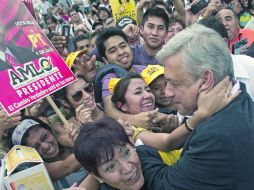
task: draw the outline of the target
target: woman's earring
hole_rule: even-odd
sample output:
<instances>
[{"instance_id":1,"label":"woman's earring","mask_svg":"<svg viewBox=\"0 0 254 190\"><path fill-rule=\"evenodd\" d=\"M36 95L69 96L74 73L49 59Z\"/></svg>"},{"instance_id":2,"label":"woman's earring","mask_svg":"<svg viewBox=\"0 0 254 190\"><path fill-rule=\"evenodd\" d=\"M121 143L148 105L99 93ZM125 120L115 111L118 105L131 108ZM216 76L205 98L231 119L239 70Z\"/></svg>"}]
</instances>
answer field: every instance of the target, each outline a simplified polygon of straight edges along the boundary
<instances>
[{"instance_id":1,"label":"woman's earring","mask_svg":"<svg viewBox=\"0 0 254 190\"><path fill-rule=\"evenodd\" d=\"M103 180L99 180L99 183L104 183L104 181Z\"/></svg>"}]
</instances>

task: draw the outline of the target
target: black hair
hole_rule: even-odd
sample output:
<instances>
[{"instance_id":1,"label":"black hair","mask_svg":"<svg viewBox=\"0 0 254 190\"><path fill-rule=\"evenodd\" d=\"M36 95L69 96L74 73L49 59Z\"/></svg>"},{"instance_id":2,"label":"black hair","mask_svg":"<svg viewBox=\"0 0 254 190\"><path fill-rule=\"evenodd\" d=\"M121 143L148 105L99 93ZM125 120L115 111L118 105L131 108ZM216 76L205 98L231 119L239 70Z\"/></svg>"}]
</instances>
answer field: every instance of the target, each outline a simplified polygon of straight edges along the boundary
<instances>
[{"instance_id":1,"label":"black hair","mask_svg":"<svg viewBox=\"0 0 254 190\"><path fill-rule=\"evenodd\" d=\"M44 18L45 23L47 24L47 20L49 20L49 19L53 21L53 22L57 24L58 22L58 20L52 15L46 15Z\"/></svg>"},{"instance_id":2,"label":"black hair","mask_svg":"<svg viewBox=\"0 0 254 190\"><path fill-rule=\"evenodd\" d=\"M97 14L99 19L101 18L99 17L100 11L104 10L105 11L106 11L108 15L108 19L111 15L110 12L106 7L101 7L98 9L98 13Z\"/></svg>"},{"instance_id":3,"label":"black hair","mask_svg":"<svg viewBox=\"0 0 254 190\"><path fill-rule=\"evenodd\" d=\"M218 17L218 15L220 11L226 9L224 10L229 10L233 12L234 17L238 20L239 20L238 14L232 9L233 8L228 5L223 6L220 10L219 10L215 16L217 19Z\"/></svg>"},{"instance_id":4,"label":"black hair","mask_svg":"<svg viewBox=\"0 0 254 190\"><path fill-rule=\"evenodd\" d=\"M111 160L114 156L114 152L116 147L123 146L129 144L133 146L123 128L116 120L109 118L103 118L99 120L94 122L88 122L81 126L81 129L77 138L74 144L74 153L76 158L83 167L90 173L92 173L99 177L98 168L103 162Z\"/></svg>"},{"instance_id":5,"label":"black hair","mask_svg":"<svg viewBox=\"0 0 254 190\"><path fill-rule=\"evenodd\" d=\"M138 78L143 80L143 78L138 74L130 74L120 80L116 85L114 91L113 96L112 94L111 100L116 106L118 102L119 102L123 104L127 103L126 102L125 95L126 93L131 80L132 79Z\"/></svg>"},{"instance_id":6,"label":"black hair","mask_svg":"<svg viewBox=\"0 0 254 190\"><path fill-rule=\"evenodd\" d=\"M161 5L165 7L168 13L172 14L172 10L167 3L162 0L155 0L151 3L150 7L156 7L156 5Z\"/></svg>"},{"instance_id":7,"label":"black hair","mask_svg":"<svg viewBox=\"0 0 254 190\"><path fill-rule=\"evenodd\" d=\"M161 18L164 22L166 29L167 30L168 30L169 22L169 18L167 14L163 9L156 7L152 7L148 9L147 9L143 16L142 23L143 27L147 21L148 21L149 17L157 17Z\"/></svg>"},{"instance_id":8,"label":"black hair","mask_svg":"<svg viewBox=\"0 0 254 190\"><path fill-rule=\"evenodd\" d=\"M254 9L254 4L253 0L248 0L248 9Z\"/></svg>"},{"instance_id":9,"label":"black hair","mask_svg":"<svg viewBox=\"0 0 254 190\"><path fill-rule=\"evenodd\" d=\"M99 34L99 31L95 31L91 33L89 39L90 40L95 37Z\"/></svg>"},{"instance_id":10,"label":"black hair","mask_svg":"<svg viewBox=\"0 0 254 190\"><path fill-rule=\"evenodd\" d=\"M105 52L106 51L105 42L110 38L114 36L119 36L123 38L127 43L128 41L128 39L126 35L120 28L116 27L111 27L107 28L103 29L105 30L100 31L100 32L96 40L96 47L98 51L101 56L102 57L106 57Z\"/></svg>"},{"instance_id":11,"label":"black hair","mask_svg":"<svg viewBox=\"0 0 254 190\"><path fill-rule=\"evenodd\" d=\"M213 16L210 17L199 21L198 22L198 23L203 25L214 30L221 35L221 37L228 39L228 34L226 29L223 23L221 23L218 19Z\"/></svg>"},{"instance_id":12,"label":"black hair","mask_svg":"<svg viewBox=\"0 0 254 190\"><path fill-rule=\"evenodd\" d=\"M118 0L120 5L121 3L122 5L122 0ZM126 0L127 3L129 3L129 0Z\"/></svg>"},{"instance_id":13,"label":"black hair","mask_svg":"<svg viewBox=\"0 0 254 190\"><path fill-rule=\"evenodd\" d=\"M81 11L79 6L76 4L74 4L70 10L70 12L75 11L78 13L78 12L82 13L82 11Z\"/></svg>"},{"instance_id":14,"label":"black hair","mask_svg":"<svg viewBox=\"0 0 254 190\"><path fill-rule=\"evenodd\" d=\"M103 27L103 23L101 21L97 21L95 22L94 22L92 26L92 30L96 30L95 29L98 25L102 25Z\"/></svg>"},{"instance_id":15,"label":"black hair","mask_svg":"<svg viewBox=\"0 0 254 190\"><path fill-rule=\"evenodd\" d=\"M78 35L74 38L73 42L76 50L77 50L77 42L84 40L89 40L89 36L90 38L89 34L86 34L82 35Z\"/></svg>"}]
</instances>

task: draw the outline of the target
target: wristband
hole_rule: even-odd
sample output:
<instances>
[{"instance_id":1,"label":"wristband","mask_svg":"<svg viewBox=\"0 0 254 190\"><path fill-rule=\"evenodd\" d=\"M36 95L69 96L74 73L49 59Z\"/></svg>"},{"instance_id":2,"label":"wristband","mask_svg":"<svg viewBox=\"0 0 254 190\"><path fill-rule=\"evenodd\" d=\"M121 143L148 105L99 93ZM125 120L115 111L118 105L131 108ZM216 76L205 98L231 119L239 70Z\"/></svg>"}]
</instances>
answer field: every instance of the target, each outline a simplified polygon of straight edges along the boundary
<instances>
[{"instance_id":1,"label":"wristband","mask_svg":"<svg viewBox=\"0 0 254 190\"><path fill-rule=\"evenodd\" d=\"M146 131L148 130L143 128L137 127L132 126L134 130L133 138L135 142L137 139L137 137L141 132Z\"/></svg>"},{"instance_id":2,"label":"wristband","mask_svg":"<svg viewBox=\"0 0 254 190\"><path fill-rule=\"evenodd\" d=\"M195 129L194 128L190 126L190 125L188 121L190 119L187 119L184 124L185 124L186 129L191 132Z\"/></svg>"}]
</instances>

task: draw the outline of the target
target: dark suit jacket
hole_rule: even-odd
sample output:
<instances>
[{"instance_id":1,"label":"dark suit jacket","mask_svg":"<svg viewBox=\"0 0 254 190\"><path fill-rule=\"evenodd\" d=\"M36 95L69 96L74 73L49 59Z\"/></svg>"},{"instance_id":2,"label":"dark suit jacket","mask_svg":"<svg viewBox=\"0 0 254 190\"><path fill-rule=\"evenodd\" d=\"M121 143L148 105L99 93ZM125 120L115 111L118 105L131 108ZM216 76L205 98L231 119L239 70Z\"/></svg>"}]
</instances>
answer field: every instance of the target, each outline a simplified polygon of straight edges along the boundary
<instances>
[{"instance_id":1,"label":"dark suit jacket","mask_svg":"<svg viewBox=\"0 0 254 190\"><path fill-rule=\"evenodd\" d=\"M34 52L31 51L33 50L24 47L16 46L12 44L7 44L8 49L10 50L15 57L17 61L19 64L23 64L32 60L39 58L39 56ZM2 60L0 60L0 71L6 70L11 68L10 64L7 63Z\"/></svg>"},{"instance_id":2,"label":"dark suit jacket","mask_svg":"<svg viewBox=\"0 0 254 190\"><path fill-rule=\"evenodd\" d=\"M146 184L146 190L229 190L254 190L254 102L246 92L245 86L241 83L241 94L232 102L222 110L218 112L208 119L200 124L191 134L185 144L181 157L174 165L170 167L162 163L160 156L154 150L152 154L148 151L143 149L137 149L141 162Z\"/></svg>"},{"instance_id":3,"label":"dark suit jacket","mask_svg":"<svg viewBox=\"0 0 254 190\"><path fill-rule=\"evenodd\" d=\"M14 45L10 43L11 44L7 44L7 46L12 53L20 64L22 64L37 58L39 58L39 56L34 52L32 52L32 49L27 48Z\"/></svg>"},{"instance_id":4,"label":"dark suit jacket","mask_svg":"<svg viewBox=\"0 0 254 190\"><path fill-rule=\"evenodd\" d=\"M11 67L9 64L4 61L0 59L0 72L4 70L10 69Z\"/></svg>"}]
</instances>

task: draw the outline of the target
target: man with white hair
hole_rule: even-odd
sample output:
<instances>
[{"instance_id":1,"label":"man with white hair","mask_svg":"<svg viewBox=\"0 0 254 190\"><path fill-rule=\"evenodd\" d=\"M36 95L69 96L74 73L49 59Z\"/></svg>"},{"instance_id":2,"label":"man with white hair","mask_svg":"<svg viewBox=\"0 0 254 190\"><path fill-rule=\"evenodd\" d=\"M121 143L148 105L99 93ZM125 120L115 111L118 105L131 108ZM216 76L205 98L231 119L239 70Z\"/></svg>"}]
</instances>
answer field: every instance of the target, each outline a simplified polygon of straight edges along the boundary
<instances>
[{"instance_id":1,"label":"man with white hair","mask_svg":"<svg viewBox=\"0 0 254 190\"><path fill-rule=\"evenodd\" d=\"M170 167L162 163L161 159L154 151L153 155L148 147L146 151L137 148L142 165L143 173L147 183L146 189L175 189L216 190L214 189L224 190L228 189L235 190L250 190L254 189L253 173L254 169L254 102L247 93L244 84L234 81L234 74L231 56L226 44L218 33L210 29L195 23L194 25L186 29L175 36L157 53L157 60L165 65L165 77L167 81L166 95L172 98L172 103L180 114L185 115L191 115L195 114L199 103L198 99L200 93L211 89L227 76L232 83L232 89L225 91L225 96L229 96L241 90L240 95L224 108L199 124L197 128L192 128L193 123L192 118L187 119L185 123L186 127L191 133L183 148L182 156L174 165ZM161 183L156 183L159 179Z\"/></svg>"}]
</instances>

